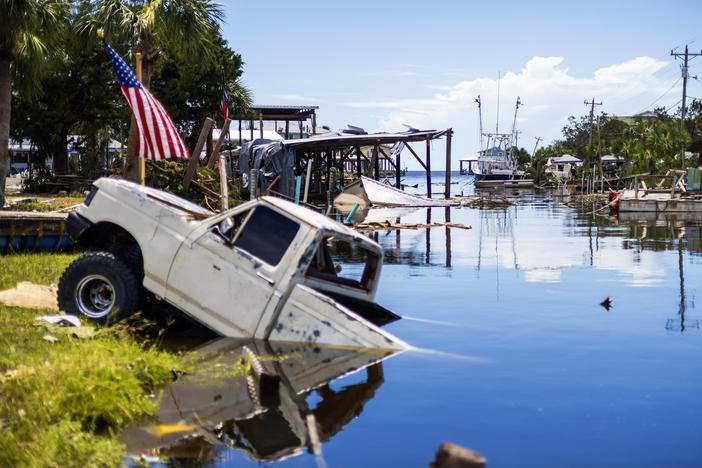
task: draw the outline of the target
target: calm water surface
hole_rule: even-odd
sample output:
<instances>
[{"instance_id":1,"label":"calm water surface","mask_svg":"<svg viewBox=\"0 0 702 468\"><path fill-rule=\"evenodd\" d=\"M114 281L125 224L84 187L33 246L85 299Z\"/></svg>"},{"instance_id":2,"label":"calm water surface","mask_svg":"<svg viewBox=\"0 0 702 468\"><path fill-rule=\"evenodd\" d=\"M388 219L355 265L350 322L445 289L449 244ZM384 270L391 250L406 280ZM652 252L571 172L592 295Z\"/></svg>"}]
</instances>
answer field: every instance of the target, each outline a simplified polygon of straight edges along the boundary
<instances>
[{"instance_id":1,"label":"calm water surface","mask_svg":"<svg viewBox=\"0 0 702 468\"><path fill-rule=\"evenodd\" d=\"M294 467L428 466L441 442L450 441L469 447L486 456L489 467L698 466L702 463L702 343L696 299L702 276L698 221L615 219L590 213L595 207L543 192L521 191L511 207L487 209L459 208L390 212L387 219L405 222L446 221L472 225L472 230L438 228L373 233L385 250L385 261L376 300L406 318L385 328L417 348L388 359L368 369L337 379L320 391L303 394L299 413L338 408L340 421L333 427L327 426L320 456L311 455L304 447L286 458L269 464ZM235 449L200 436L200 445L210 447L198 461L171 451L169 465L244 466L259 464L251 451ZM453 176L452 193L473 194L472 176ZM415 191L426 193L423 176L409 174L405 182L419 185ZM599 303L608 296L615 300L608 311ZM342 268L352 270L357 266L348 262Z\"/></svg>"}]
</instances>

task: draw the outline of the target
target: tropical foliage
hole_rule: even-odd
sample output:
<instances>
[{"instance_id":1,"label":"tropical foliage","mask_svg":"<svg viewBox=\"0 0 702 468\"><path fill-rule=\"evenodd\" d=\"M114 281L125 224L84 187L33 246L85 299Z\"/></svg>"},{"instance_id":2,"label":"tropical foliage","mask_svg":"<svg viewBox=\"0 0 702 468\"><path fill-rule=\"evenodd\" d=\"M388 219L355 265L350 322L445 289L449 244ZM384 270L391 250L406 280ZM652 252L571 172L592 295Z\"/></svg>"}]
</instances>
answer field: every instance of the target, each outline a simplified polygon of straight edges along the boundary
<instances>
[{"instance_id":1,"label":"tropical foliage","mask_svg":"<svg viewBox=\"0 0 702 468\"><path fill-rule=\"evenodd\" d=\"M5 181L9 168L9 156L8 152L10 129L12 91L20 92L29 97L34 96L40 85L40 79L45 70L42 66L44 61L57 49L56 34L61 28L68 4L63 0L0 0L0 11L2 11L2 26L0 30L0 210L4 204Z\"/></svg>"},{"instance_id":2,"label":"tropical foliage","mask_svg":"<svg viewBox=\"0 0 702 468\"><path fill-rule=\"evenodd\" d=\"M67 171L90 177L98 176L123 165L120 154L106 151L109 140L126 142L130 133L131 113L117 83L105 50L96 33L99 26L104 27L107 40L134 67L135 52L141 52L143 59L142 83L152 85L152 92L163 103L186 140L186 145L192 149L204 118L218 116L223 83L223 69L232 112L242 112L250 103L250 93L241 83L243 61L221 36L218 24L222 19L220 7L208 0L136 1L101 0L31 1L23 2L0 0L0 10L13 12L24 4L28 12L37 14L39 19L32 18L21 31L52 31L50 36L42 35L29 42L35 53L30 56L27 46L15 46L23 53L6 51L11 31L5 28L0 31L0 68L6 55L27 66L12 66L12 78L8 80L8 102L4 108L0 98L0 118L7 116L7 134L17 141L30 140L36 150L33 157L34 164L52 157L56 172ZM3 153L0 145L0 172L7 167L7 142ZM77 151L69 157L66 150L69 144ZM20 13L12 25L22 25ZM69 135L81 135L78 139L69 142ZM26 38L26 34L18 32L13 36ZM52 42L37 42L49 36ZM43 81L38 81L39 71L43 72ZM10 118L10 102L14 108ZM53 30L43 25L52 24Z\"/></svg>"},{"instance_id":3,"label":"tropical foliage","mask_svg":"<svg viewBox=\"0 0 702 468\"><path fill-rule=\"evenodd\" d=\"M582 160L585 171L596 170L599 155L611 154L623 157L625 162L624 171L628 173L646 173L657 174L664 173L669 169L680 169L682 148L698 153L702 150L702 101L693 101L689 108L685 121L685 131L681 131L679 117L667 114L664 109L656 109L652 115L640 116L624 119L609 116L604 113L594 119L591 126L589 114L578 118L571 116L562 131L563 138L555 141L550 145L539 149L523 167L532 178L543 179L547 158L570 154ZM685 167L697 166L701 162L696 158L691 158L685 160Z\"/></svg>"}]
</instances>

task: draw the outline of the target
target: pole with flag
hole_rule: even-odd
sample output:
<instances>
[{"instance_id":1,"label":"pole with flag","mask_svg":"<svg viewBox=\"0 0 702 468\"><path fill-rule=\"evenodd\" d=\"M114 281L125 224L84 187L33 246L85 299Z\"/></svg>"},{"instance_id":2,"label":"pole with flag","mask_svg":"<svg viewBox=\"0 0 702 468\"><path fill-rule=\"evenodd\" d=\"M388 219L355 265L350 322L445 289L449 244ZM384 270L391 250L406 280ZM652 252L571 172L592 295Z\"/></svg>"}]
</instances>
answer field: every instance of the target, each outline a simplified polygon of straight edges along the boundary
<instances>
[{"instance_id":1,"label":"pole with flag","mask_svg":"<svg viewBox=\"0 0 702 468\"><path fill-rule=\"evenodd\" d=\"M137 127L137 138L136 151L139 158L156 160L175 158L189 158L190 156L172 120L163 106L139 81L129 66L105 40L101 30L97 33L102 38L123 93L127 100L133 113Z\"/></svg>"},{"instance_id":2,"label":"pole with flag","mask_svg":"<svg viewBox=\"0 0 702 468\"><path fill-rule=\"evenodd\" d=\"M223 93L220 105L220 109L222 113L223 117L223 122L229 118L228 97L226 90L226 84L225 71L223 66L222 68L223 84Z\"/></svg>"}]
</instances>

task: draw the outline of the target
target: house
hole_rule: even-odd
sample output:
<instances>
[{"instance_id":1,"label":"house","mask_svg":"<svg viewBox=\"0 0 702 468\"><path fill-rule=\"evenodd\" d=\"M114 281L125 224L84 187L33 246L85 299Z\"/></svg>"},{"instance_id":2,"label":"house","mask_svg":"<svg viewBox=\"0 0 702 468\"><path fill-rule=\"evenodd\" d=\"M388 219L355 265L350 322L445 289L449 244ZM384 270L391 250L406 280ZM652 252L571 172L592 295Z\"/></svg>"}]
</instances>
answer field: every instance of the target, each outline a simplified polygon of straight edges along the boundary
<instances>
[{"instance_id":1,"label":"house","mask_svg":"<svg viewBox=\"0 0 702 468\"><path fill-rule=\"evenodd\" d=\"M570 179L574 174L575 168L582 166L582 161L574 156L568 154L564 154L557 157L552 157L547 160L545 171L547 174L559 179Z\"/></svg>"}]
</instances>

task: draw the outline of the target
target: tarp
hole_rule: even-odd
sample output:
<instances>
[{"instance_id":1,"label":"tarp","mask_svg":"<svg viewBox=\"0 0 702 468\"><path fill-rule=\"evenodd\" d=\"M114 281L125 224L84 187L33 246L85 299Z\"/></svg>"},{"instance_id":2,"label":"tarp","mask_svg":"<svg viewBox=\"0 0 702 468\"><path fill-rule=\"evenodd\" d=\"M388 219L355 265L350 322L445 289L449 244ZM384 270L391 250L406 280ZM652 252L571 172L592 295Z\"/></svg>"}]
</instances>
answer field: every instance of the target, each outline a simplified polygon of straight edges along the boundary
<instances>
[{"instance_id":1,"label":"tarp","mask_svg":"<svg viewBox=\"0 0 702 468\"><path fill-rule=\"evenodd\" d=\"M239 173L245 181L244 185L247 189L250 169L258 169L258 185L259 193L263 193L276 178L280 177L271 189L277 192L290 197L294 197L294 175L293 168L296 154L290 149L285 147L281 142L264 139L256 139L244 144L241 149L239 161Z\"/></svg>"}]
</instances>

